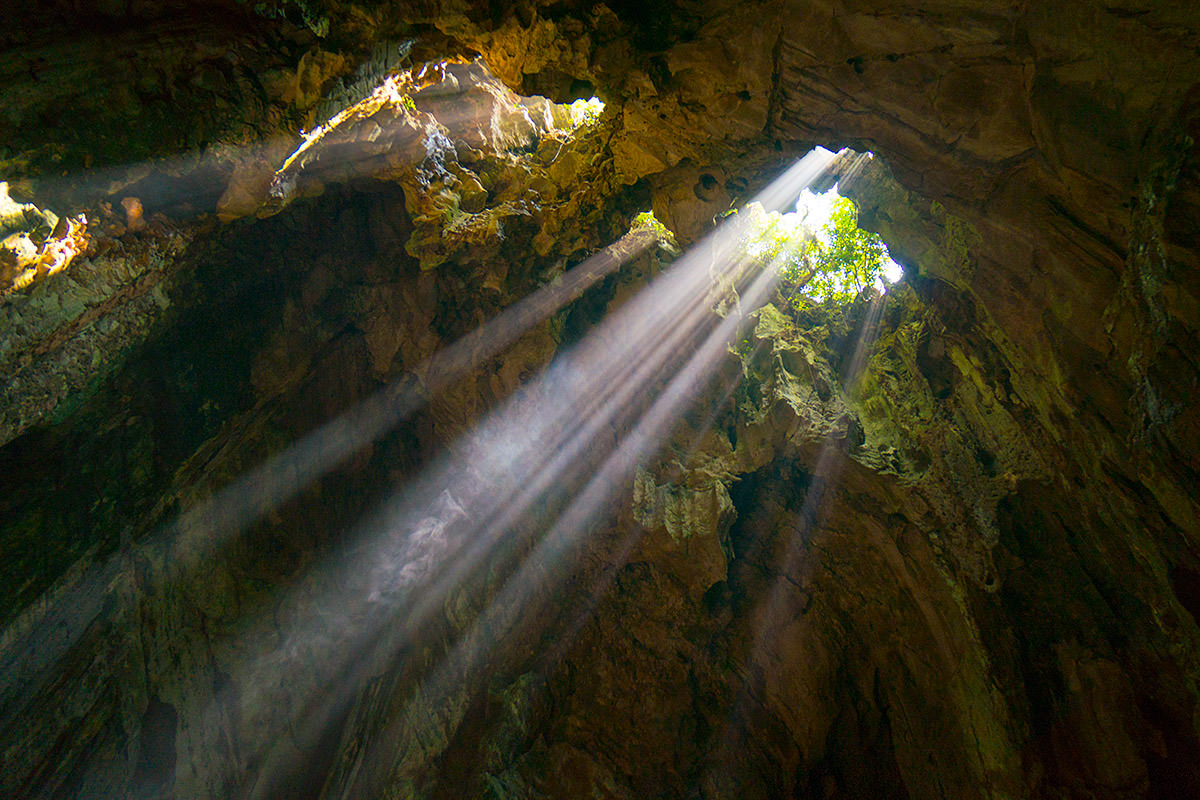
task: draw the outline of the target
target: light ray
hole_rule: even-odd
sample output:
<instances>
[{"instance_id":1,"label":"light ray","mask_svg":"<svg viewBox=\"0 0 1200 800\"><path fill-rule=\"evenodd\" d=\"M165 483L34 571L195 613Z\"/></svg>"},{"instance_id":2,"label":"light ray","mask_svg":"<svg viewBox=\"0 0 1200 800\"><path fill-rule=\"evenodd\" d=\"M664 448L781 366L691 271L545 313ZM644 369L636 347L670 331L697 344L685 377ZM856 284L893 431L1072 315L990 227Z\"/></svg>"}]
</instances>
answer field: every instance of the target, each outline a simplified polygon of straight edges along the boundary
<instances>
[{"instance_id":1,"label":"light ray","mask_svg":"<svg viewBox=\"0 0 1200 800\"><path fill-rule=\"evenodd\" d=\"M810 472L811 479L796 519L795 527L788 538L778 572L756 614L758 620L745 658L746 672L750 674L771 645L778 623L788 618L789 597L793 594L795 586L803 584L805 576L800 574L812 532L821 524L825 498L835 487L848 457L839 441L830 435L824 439ZM745 706L756 701L748 682L743 682L730 706L723 726L713 737L713 750L707 760L709 765L701 784L714 780L738 753L739 717L746 712ZM865 365L871 347L876 339L884 305L884 294L874 293L871 297L841 382L843 392L849 393Z\"/></svg>"},{"instance_id":2,"label":"light ray","mask_svg":"<svg viewBox=\"0 0 1200 800\"><path fill-rule=\"evenodd\" d=\"M613 501L626 491L636 467L652 457L725 356L730 345L741 337L748 319L743 315L731 315L718 322L641 419L575 497L567 509L480 614L429 678L418 687L420 702L429 703L431 698L447 698L469 673L477 670L488 658L491 643L504 638L528 613L540 594L544 599L565 577L559 568L574 561L588 543L582 534L597 525ZM743 299L748 308L755 309L767 301L778 279L773 265L761 273L745 291ZM360 763L393 751L385 744L398 734L394 727L407 717L401 712L370 749L358 753ZM615 550L615 563L623 563L641 536L634 530L626 533ZM614 576L610 575L587 593L597 600ZM354 771L370 774L374 771L358 764ZM567 645L560 636L558 649ZM580 618L571 630L583 623ZM360 793L367 787L356 787Z\"/></svg>"},{"instance_id":3,"label":"light ray","mask_svg":"<svg viewBox=\"0 0 1200 800\"><path fill-rule=\"evenodd\" d=\"M624 478L657 447L713 369L743 319L732 313L713 327L709 307L713 283L730 274L736 286L746 265L737 255L741 232L736 219L654 281L536 381L389 504L359 527L343 557L322 565L306 585L320 596L292 597L279 607L277 621L246 620L237 642L244 655L229 682L240 689L242 708L271 708L264 701L279 675L305 662L299 651L324 651L306 688L298 678L295 687L307 700L287 724L311 731L368 675L393 656L399 643L426 622L444 598L486 558L508 559L521 538L497 547L548 494L567 509L537 548L543 563L561 563L624 483ZM192 565L200 555L388 430L419 401L411 381L397 385L321 429L184 516L172 529L176 538L161 543L172 575ZM580 277L529 299L439 356L424 370L433 393L482 359L480 353L496 353L621 263L629 253L620 248L573 274ZM8 648L0 693L7 701L29 685L8 676L37 674L59 658L98 612L106 584L115 577L115 557L78 584L84 594L68 593L46 617L67 621L66 629L50 634L33 629L26 656ZM792 168L764 193L763 204L774 210L790 200L834 158L824 150ZM752 307L767 297L774 270L767 270L742 295L744 307ZM593 450L605 461L603 469L589 475ZM261 635L270 625L283 626L282 640ZM182 547L189 535L205 542L203 548ZM520 595L522 585L509 581L504 590ZM632 435L614 439L614 431L632 428ZM305 619L314 608L323 610L321 619ZM262 768L266 788L274 767ZM259 763L257 756L246 754L244 763ZM221 713L211 704L201 715ZM562 474L572 478L556 491Z\"/></svg>"},{"instance_id":4,"label":"light ray","mask_svg":"<svg viewBox=\"0 0 1200 800\"><path fill-rule=\"evenodd\" d=\"M528 524L531 507L553 483L563 492L583 478L582 488L573 492L566 512L504 587L508 601L488 609L521 607L529 570L556 569L583 541L582 537L610 501L623 490L634 468L656 449L726 350L743 317L731 314L706 333L702 324L715 318L698 300L705 298L713 277L709 251L724 255L725 270L742 266L735 252L744 232L735 220L707 245L693 248L673 268L614 315L566 359L572 366L551 368L541 384L565 395L550 399L531 429L519 400L496 422L486 424L474 445L461 448L472 455L471 492L451 475L422 482L416 494L406 492L390 511L366 526L364 534L381 547L393 547L386 531L422 532L401 542L388 598L401 612L391 612L386 628L355 631L327 651L353 655L349 662L340 658L325 666L351 692L363 674L360 670L378 662L360 656L367 649L386 659L441 606L447 593L472 572L484 557L495 562L497 544L522 521ZM623 438L598 472L587 476L604 431L633 424L633 434ZM774 269L761 273L742 299L753 309L766 300L775 283ZM653 309L678 328L645 354ZM433 497L454 509L454 518L478 521L457 532L444 516L431 516L417 509L433 507ZM669 378L644 416L633 399L657 378ZM307 715L312 736L330 706L349 699L332 694L321 698L323 708ZM696 352L680 366L680 340L700 337ZM582 418L576 414L580 404L599 391L606 401L584 405L590 410ZM371 556L357 554L354 561L388 560L387 554ZM797 182L806 172L791 170L782 180ZM481 466L499 468L501 474L481 475ZM300 626L295 637L302 640L314 635ZM520 443L508 434L514 427L522 429ZM508 500L514 477L521 491ZM388 645L378 644L382 629L388 632ZM485 452L490 448L502 454L496 459ZM376 586L367 597L382 596ZM548 464L540 454L553 453Z\"/></svg>"},{"instance_id":5,"label":"light ray","mask_svg":"<svg viewBox=\"0 0 1200 800\"><path fill-rule=\"evenodd\" d=\"M173 576L184 573L258 519L285 503L313 482L335 470L365 446L383 436L424 404L426 397L438 394L462 375L504 351L520 337L657 242L650 231L634 231L562 275L555 283L542 287L367 400L324 425L230 483L145 540L142 547L166 550L164 562L170 564ZM33 621L8 627L0 644L0 709L20 696L28 698L36 691L31 681L64 655L107 601L122 567L122 555L118 553L70 580L41 601Z\"/></svg>"},{"instance_id":6,"label":"light ray","mask_svg":"<svg viewBox=\"0 0 1200 800\"><path fill-rule=\"evenodd\" d=\"M264 462L184 513L174 522L147 537L142 547L163 550L174 575L182 574L256 520L291 499L312 482L334 470L369 443L386 434L421 405L471 369L502 352L527 331L540 324L606 276L656 243L653 233L638 229L597 253L549 285L522 300L385 389ZM0 643L0 710L20 696L29 697L37 676L62 657L104 605L121 570L119 553L55 588L21 619L7 627ZM92 186L140 175L135 186L161 186L166 198L177 196L175 172L197 173L216 165L224 156L198 153L132 168L109 168L80 180ZM479 123L485 118L478 110L448 113L456 107L444 103L476 87L474 83L455 80L452 86L437 84L424 88L445 105L439 111L454 128ZM347 108L330 128L354 116Z\"/></svg>"}]
</instances>

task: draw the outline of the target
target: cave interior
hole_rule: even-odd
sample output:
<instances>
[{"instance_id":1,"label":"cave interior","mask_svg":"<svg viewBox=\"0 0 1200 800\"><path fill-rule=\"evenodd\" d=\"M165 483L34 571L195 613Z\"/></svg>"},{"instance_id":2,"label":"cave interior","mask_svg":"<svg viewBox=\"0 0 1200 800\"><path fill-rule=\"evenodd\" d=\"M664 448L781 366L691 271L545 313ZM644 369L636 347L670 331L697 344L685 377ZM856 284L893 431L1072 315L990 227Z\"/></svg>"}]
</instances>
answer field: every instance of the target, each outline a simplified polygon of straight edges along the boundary
<instances>
[{"instance_id":1,"label":"cave interior","mask_svg":"<svg viewBox=\"0 0 1200 800\"><path fill-rule=\"evenodd\" d=\"M617 0L464 3L441 0L51 0L5 10L0 60L0 796L16 798L261 799L837 798L1114 800L1200 797L1200 14L1194 1ZM903 271L898 280L823 299L794 279L812 260L744 248L750 221L835 185Z\"/></svg>"}]
</instances>

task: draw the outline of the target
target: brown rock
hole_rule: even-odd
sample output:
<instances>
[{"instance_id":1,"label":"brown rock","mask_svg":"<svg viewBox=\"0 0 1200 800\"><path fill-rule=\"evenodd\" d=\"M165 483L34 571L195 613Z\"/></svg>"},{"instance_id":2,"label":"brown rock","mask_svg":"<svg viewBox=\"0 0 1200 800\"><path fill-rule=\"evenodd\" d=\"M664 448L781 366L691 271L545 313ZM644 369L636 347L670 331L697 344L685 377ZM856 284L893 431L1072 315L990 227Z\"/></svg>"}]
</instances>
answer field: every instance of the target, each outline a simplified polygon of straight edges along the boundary
<instances>
[{"instance_id":1,"label":"brown rock","mask_svg":"<svg viewBox=\"0 0 1200 800\"><path fill-rule=\"evenodd\" d=\"M121 205L125 213L125 224L128 229L135 232L143 230L146 226L143 208L140 200L135 197L126 197L121 200Z\"/></svg>"}]
</instances>

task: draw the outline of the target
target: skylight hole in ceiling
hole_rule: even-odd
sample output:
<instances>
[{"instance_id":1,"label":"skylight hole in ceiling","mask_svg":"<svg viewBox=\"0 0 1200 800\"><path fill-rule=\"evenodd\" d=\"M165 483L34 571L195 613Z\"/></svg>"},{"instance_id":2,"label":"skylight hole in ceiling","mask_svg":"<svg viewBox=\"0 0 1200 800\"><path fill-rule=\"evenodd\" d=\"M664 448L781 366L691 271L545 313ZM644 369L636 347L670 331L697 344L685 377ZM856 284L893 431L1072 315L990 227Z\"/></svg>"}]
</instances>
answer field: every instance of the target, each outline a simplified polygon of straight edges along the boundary
<instances>
[{"instance_id":1,"label":"skylight hole in ceiling","mask_svg":"<svg viewBox=\"0 0 1200 800\"><path fill-rule=\"evenodd\" d=\"M844 149L835 155L819 146L812 151L824 153L831 161L823 173L800 186L795 197L783 199L772 213L754 202L739 209L748 219L747 254L757 260L775 265L784 286L797 304L833 302L846 302L871 285L881 294L903 277L903 269L891 256L886 244L879 235L862 229L858 224L858 205L839 191L840 185L856 181L873 159L873 154Z\"/></svg>"}]
</instances>

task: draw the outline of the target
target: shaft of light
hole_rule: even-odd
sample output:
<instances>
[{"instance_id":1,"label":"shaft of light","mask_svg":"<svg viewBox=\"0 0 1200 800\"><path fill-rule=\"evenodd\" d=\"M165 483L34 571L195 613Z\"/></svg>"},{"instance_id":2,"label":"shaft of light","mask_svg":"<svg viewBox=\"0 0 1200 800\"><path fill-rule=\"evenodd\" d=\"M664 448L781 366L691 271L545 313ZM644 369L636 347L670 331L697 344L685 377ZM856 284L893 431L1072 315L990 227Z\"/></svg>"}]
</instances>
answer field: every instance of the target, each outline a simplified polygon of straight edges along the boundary
<instances>
[{"instance_id":1,"label":"shaft of light","mask_svg":"<svg viewBox=\"0 0 1200 800\"><path fill-rule=\"evenodd\" d=\"M695 303L695 284L685 278L699 273L707 286L711 264L705 262L706 247L696 247L664 281L657 282L607 322L581 348L585 366L597 357L607 368L597 370L596 387L586 381L569 396L586 398L592 390L601 391L610 402L593 404L573 436L548 442L537 432L525 440L538 442L529 464L507 452L495 465L515 469L523 490L512 502L463 510L463 515L480 521L454 537L463 543L457 546L442 542L443 550L431 558L428 552L407 551L397 562L431 564L449 561L449 570L437 572L436 585L422 581L407 594L402 616L398 612L383 629L384 646L375 632L367 632L367 639L375 638L375 646L337 646L333 651L355 655L329 666L350 687L379 667L378 659L360 657L365 648L386 661L405 638L440 607L446 594L492 552L500 536L528 516L530 506L551 481L563 481L562 469L587 465L581 454L603 429L613 426L630 393L638 390L654 366L632 372L636 380L622 381L625 388L614 393L602 390L612 385L605 370L632 363L648 362L637 349L647 315L644 304L663 309L663 318L680 321L713 318L707 309L680 308L661 294L663 284ZM504 602L491 602L486 613L511 613L525 604L520 595L528 583L528 570L561 563L582 541L587 528L623 488L635 465L646 459L658 446L726 350L731 336L743 320L732 315L721 322L682 369L675 367L672 380L650 409L570 505L569 509L538 547L538 556L527 560L506 584ZM764 271L743 299L753 309L765 300L775 282L775 269ZM728 227L712 249L716 252L732 252L741 233L736 225ZM624 350L610 347L613 328L626 334ZM538 462L537 451L549 444L555 455L549 463ZM323 698L325 708L313 716L321 719L339 699ZM494 441L505 441L504 451L512 447L511 440L499 435ZM651 348L665 357L675 348ZM495 498L500 485L483 494ZM496 619L484 629L495 630ZM798 170L786 176L794 180ZM393 517L391 525L403 522Z\"/></svg>"},{"instance_id":2,"label":"shaft of light","mask_svg":"<svg viewBox=\"0 0 1200 800\"><path fill-rule=\"evenodd\" d=\"M550 285L545 286L415 369L419 381L408 375L260 464L148 537L142 547L162 550L175 575L191 569L245 528L290 499L392 429L425 402L471 369L503 351L521 336L656 242L651 233L633 232L583 262ZM110 596L113 582L122 571L116 554L53 590L6 631L0 643L0 722L12 718L35 692L40 677L70 649ZM478 86L454 81L454 86L429 87L424 90L438 105L440 124L457 130L486 121L478 110L465 111L450 101ZM220 162L218 156L196 154L145 165L146 176L137 185L158 185L170 195L174 172L195 171ZM112 182L138 168L110 168L87 177L88 183ZM310 138L289 162L310 146ZM349 119L344 112L334 119Z\"/></svg>"},{"instance_id":3,"label":"shaft of light","mask_svg":"<svg viewBox=\"0 0 1200 800\"><path fill-rule=\"evenodd\" d=\"M365 446L386 434L426 402L471 369L504 351L519 338L656 242L647 231L632 232L509 308L414 370L425 378L421 383L407 375L337 418L325 424L240 477L147 538L142 547L162 549L174 575L196 567L202 559L269 512L288 501L313 482L334 470ZM121 554L114 554L57 590L37 611L37 620L23 626L16 635L11 628L0 643L0 720L9 718L36 693L36 679L65 654L105 604L121 567Z\"/></svg>"},{"instance_id":4,"label":"shaft of light","mask_svg":"<svg viewBox=\"0 0 1200 800\"><path fill-rule=\"evenodd\" d=\"M285 639L253 635L262 625L247 619L238 647L246 655L229 680L243 691L238 705L245 709L270 707L255 700L282 674L295 669L302 650L329 654L303 691L310 701L294 721L305 724L326 717L322 710L346 701L360 680L393 655L396 637L418 628L442 598L492 552L499 537L529 515L529 508L554 481L555 470L586 472L585 454L607 432L631 424L629 413L639 392L672 376L682 346L702 331L696 326L711 315L702 305L715 274L735 264L740 225L734 222L687 255L574 350L566 370L551 369L556 383L538 383L511 404L533 403L539 391L551 401L532 422L524 412L496 415L456 449L479 456L471 465L451 453L433 473L418 479L398 500L359 529L362 545L323 567L308 587L345 587L329 595L287 600L279 609ZM179 535L201 536L207 548L224 540L262 512L280 503L394 425L419 400L410 383L396 386L314 433L184 517L175 528ZM516 339L530 320L542 320L572 296L560 287L547 287L548 304L532 297L438 357L425 370L435 389ZM620 486L620 469L628 470L653 439L646 431L665 432L689 396L676 375L654 406L660 410L637 425L639 444L623 444L616 462L593 478L556 531L581 531L590 515ZM76 630L62 634L52 647L34 640L36 655L17 658L18 669L3 673L27 676L54 662L95 614L76 611ZM98 614L102 590L114 574L111 561L82 583L84 603L92 602ZM821 172L815 163L784 176L793 186L767 201L776 209L800 191L802 176ZM579 291L620 265L620 253L610 254L579 280ZM181 554L192 549L178 540L164 543L173 572L187 565ZM370 568L391 558L396 573ZM553 398L554 389L571 386L568 398ZM694 382L702 367L695 365L683 371ZM347 665L341 653L366 656ZM404 624L386 628L403 609ZM319 619L305 617L315 608L322 609Z\"/></svg>"},{"instance_id":5,"label":"shaft of light","mask_svg":"<svg viewBox=\"0 0 1200 800\"><path fill-rule=\"evenodd\" d=\"M771 645L772 635L777 633L777 626L791 618L788 612L789 596L804 579L800 573L811 532L820 524L825 497L836 485L847 456L833 437L827 436L811 469L811 480L787 543L777 575L761 604L749 649L746 656L746 667L749 672ZM712 778L716 771L724 769L737 750L737 718L746 703L752 702L752 693L748 685L742 685L738 690L724 723L713 739L713 752L708 759L709 764L708 777ZM876 338L884 304L883 295L876 294L871 300L842 379L843 391L849 392L865 364L870 349Z\"/></svg>"},{"instance_id":6,"label":"shaft of light","mask_svg":"<svg viewBox=\"0 0 1200 800\"><path fill-rule=\"evenodd\" d=\"M535 601L535 595L549 589L541 574L564 578L561 568L572 561L587 544L587 533L606 515L613 502L626 492L635 468L655 455L683 413L688 408L727 355L728 347L742 336L747 320L743 315L730 315L714 326L701 344L620 444L586 484L533 551L507 580L501 593L492 599L432 675L416 690L422 702L439 708L436 698L446 697L464 680L484 665L491 651L490 642L501 638L524 618ZM774 265L760 273L742 297L749 309L756 309L767 301L779 277ZM406 721L407 714L402 710L370 749L359 752L360 763L393 751L386 744L402 733L396 727ZM632 550L638 538L632 531L625 535L615 554L618 562ZM373 775L379 765L359 765L353 771ZM368 792L375 787L349 786L352 793ZM604 589L592 586L593 596ZM399 639L389 643L392 650L399 644Z\"/></svg>"}]
</instances>

